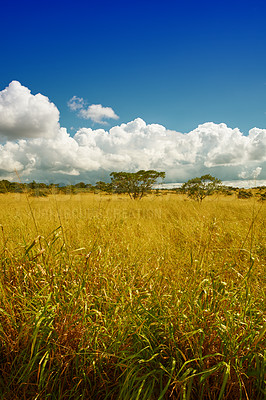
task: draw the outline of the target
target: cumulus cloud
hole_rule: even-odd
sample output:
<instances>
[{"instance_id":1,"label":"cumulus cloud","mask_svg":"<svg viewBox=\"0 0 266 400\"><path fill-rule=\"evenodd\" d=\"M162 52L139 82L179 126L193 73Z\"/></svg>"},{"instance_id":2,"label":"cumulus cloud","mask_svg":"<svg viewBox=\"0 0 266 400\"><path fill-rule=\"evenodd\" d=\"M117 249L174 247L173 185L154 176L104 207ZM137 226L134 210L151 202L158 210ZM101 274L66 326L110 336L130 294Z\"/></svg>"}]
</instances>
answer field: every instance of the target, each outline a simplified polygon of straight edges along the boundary
<instances>
[{"instance_id":1,"label":"cumulus cloud","mask_svg":"<svg viewBox=\"0 0 266 400\"><path fill-rule=\"evenodd\" d=\"M238 177L244 179L257 179L261 173L262 169L261 167L256 167L255 169L251 170L249 170L246 168L238 174Z\"/></svg>"},{"instance_id":2,"label":"cumulus cloud","mask_svg":"<svg viewBox=\"0 0 266 400\"><path fill-rule=\"evenodd\" d=\"M80 98L76 96L74 96L67 102L68 106L72 111L76 111L81 109L83 108L85 103L83 98Z\"/></svg>"},{"instance_id":3,"label":"cumulus cloud","mask_svg":"<svg viewBox=\"0 0 266 400\"><path fill-rule=\"evenodd\" d=\"M105 119L113 119L117 120L119 117L115 113L111 107L104 107L100 104L93 104L85 108L80 110L78 115L83 118L86 119L91 119L93 122L101 124L106 124L107 122L103 120Z\"/></svg>"},{"instance_id":4,"label":"cumulus cloud","mask_svg":"<svg viewBox=\"0 0 266 400\"><path fill-rule=\"evenodd\" d=\"M120 170L135 171L141 169L154 169L166 171L166 180L179 182L206 173L210 173L224 180L237 179L243 170L243 166L248 166L251 176L264 172L265 179L266 152L262 155L259 149L266 145L263 131L257 131L255 148L258 148L258 157L254 162L254 134L245 136L238 131L227 127L223 124L219 125L208 123L201 125L196 129L186 134L168 130L163 126L156 124L147 125L141 118L112 128L108 131L101 129L81 128L72 138L64 128L60 128L55 138L37 138L25 140L20 140L16 143L8 142L0 148L1 159L0 166L0 172L8 174L16 168L19 172L22 178L30 177L30 179L60 181L77 181L84 180L92 183L100 179L107 179L111 171Z\"/></svg>"},{"instance_id":5,"label":"cumulus cloud","mask_svg":"<svg viewBox=\"0 0 266 400\"><path fill-rule=\"evenodd\" d=\"M50 102L48 98L39 93L35 95L32 95L30 90L22 85L17 81L12 81L9 86L0 92L0 136L9 140L19 139L17 138L53 137L57 132L59 128L59 112L56 106Z\"/></svg>"},{"instance_id":6,"label":"cumulus cloud","mask_svg":"<svg viewBox=\"0 0 266 400\"><path fill-rule=\"evenodd\" d=\"M114 110L110 107L104 107L100 104L93 104L86 107L86 104L83 98L80 98L76 96L73 96L68 102L68 107L73 111L78 111L78 116L85 119L89 119L94 122L100 124L107 124L106 118L107 119L115 119L115 120L119 119L118 115L115 114Z\"/></svg>"},{"instance_id":7,"label":"cumulus cloud","mask_svg":"<svg viewBox=\"0 0 266 400\"><path fill-rule=\"evenodd\" d=\"M255 179L258 178L262 170L262 168L260 167L258 167L254 169L252 173L252 177Z\"/></svg>"},{"instance_id":8,"label":"cumulus cloud","mask_svg":"<svg viewBox=\"0 0 266 400\"><path fill-rule=\"evenodd\" d=\"M227 181L240 178L244 179L255 178L266 179L266 129L252 128L246 137L238 128L233 129L224 124L217 124L208 122L185 134L171 130L159 124L146 124L144 120L137 118L133 121L115 126L108 130L102 129L81 128L73 136L68 133L66 129L58 126L58 119L54 117L53 134L41 134L42 129L28 130L32 135L23 135L18 120L23 121L22 115L32 116L33 111L28 106L29 98L38 99L36 108L40 111L39 100L51 111L50 116L55 114L59 116L58 110L48 99L41 95L32 96L28 89L17 83L12 83L10 92L10 86L6 89L10 96L10 101L2 100L6 96L1 91L1 100L7 110L11 110L9 115L17 122L13 124L12 132L5 143L0 144L0 179L9 179L16 169L22 180L31 180L61 182L74 182L83 181L94 183L98 180L104 180L108 178L111 171L136 171L140 169L154 169L166 172L166 182L183 182L188 179L208 173ZM72 98L73 107L80 112L84 107L82 98ZM7 123L6 114L0 109L0 127ZM35 112L35 126L41 126L42 116ZM14 91L25 100L23 112L22 100L17 101ZM20 104L17 115L11 116L16 113L14 104Z\"/></svg>"}]
</instances>

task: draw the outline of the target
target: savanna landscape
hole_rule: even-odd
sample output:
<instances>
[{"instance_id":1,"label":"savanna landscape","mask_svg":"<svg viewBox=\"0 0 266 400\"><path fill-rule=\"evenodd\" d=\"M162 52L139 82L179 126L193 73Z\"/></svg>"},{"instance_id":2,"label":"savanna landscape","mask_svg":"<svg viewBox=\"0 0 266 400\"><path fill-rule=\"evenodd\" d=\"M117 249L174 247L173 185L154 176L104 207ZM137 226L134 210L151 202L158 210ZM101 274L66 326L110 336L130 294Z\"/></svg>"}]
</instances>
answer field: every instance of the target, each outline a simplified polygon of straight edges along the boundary
<instances>
[{"instance_id":1,"label":"savanna landscape","mask_svg":"<svg viewBox=\"0 0 266 400\"><path fill-rule=\"evenodd\" d=\"M93 1L1 1L0 45L0 400L266 400L266 242L265 238L266 162L266 1L161 0Z\"/></svg>"},{"instance_id":2,"label":"savanna landscape","mask_svg":"<svg viewBox=\"0 0 266 400\"><path fill-rule=\"evenodd\" d=\"M2 400L40 399L82 399L159 400L238 399L263 400L265 395L265 204L255 197L240 199L235 195L214 194L199 202L180 194L165 191L160 193L153 192L140 200L131 200L127 195L98 193L54 194L44 197L33 197L26 193L8 193L0 195L0 269L0 342L1 348L0 371L0 391Z\"/></svg>"}]
</instances>

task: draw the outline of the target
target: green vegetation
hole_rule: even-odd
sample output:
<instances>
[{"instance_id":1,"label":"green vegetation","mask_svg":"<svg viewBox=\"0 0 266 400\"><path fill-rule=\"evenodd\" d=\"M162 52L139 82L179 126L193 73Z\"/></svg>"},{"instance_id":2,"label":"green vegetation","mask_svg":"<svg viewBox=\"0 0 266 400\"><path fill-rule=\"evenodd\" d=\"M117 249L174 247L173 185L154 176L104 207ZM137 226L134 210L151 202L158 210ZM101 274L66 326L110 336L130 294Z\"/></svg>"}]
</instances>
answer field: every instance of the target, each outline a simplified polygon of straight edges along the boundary
<instances>
[{"instance_id":1,"label":"green vegetation","mask_svg":"<svg viewBox=\"0 0 266 400\"><path fill-rule=\"evenodd\" d=\"M52 194L59 193L57 192L68 194L74 194L84 192L90 192L95 190L95 187L90 184L85 184L84 182L80 182L74 185L68 185L60 187L56 184L50 183L52 184L38 183L34 181L28 183L14 182L10 182L7 180L0 180L0 193L4 194L7 193L27 193L32 196L37 197L48 196L46 195Z\"/></svg>"},{"instance_id":2,"label":"green vegetation","mask_svg":"<svg viewBox=\"0 0 266 400\"><path fill-rule=\"evenodd\" d=\"M211 195L216 191L220 190L222 182L218 179L208 174L209 175L205 175L188 180L187 182L182 185L182 191L188 195L188 197L201 202L206 197Z\"/></svg>"},{"instance_id":3,"label":"green vegetation","mask_svg":"<svg viewBox=\"0 0 266 400\"><path fill-rule=\"evenodd\" d=\"M206 197L211 196L216 193L219 193L228 196L236 194L238 198L247 199L253 196L258 200L264 201L266 197L266 186L255 187L249 190L241 189L236 187L222 186L220 180L210 175L206 175L192 179L183 184L181 188L163 189L165 188L155 189L153 188L158 179L164 179L165 173L152 170L141 170L135 173L121 172L113 172L110 174L111 178L111 182L107 183L99 180L95 185L80 182L74 185L59 186L59 184L52 184L38 183L34 181L29 183L11 182L4 180L0 180L0 194L11 193L26 193L32 197L45 197L57 194L74 195L87 193L102 194L127 194L133 199L140 199L148 194L153 193L159 195L168 193L185 194L189 197L200 202Z\"/></svg>"},{"instance_id":4,"label":"green vegetation","mask_svg":"<svg viewBox=\"0 0 266 400\"><path fill-rule=\"evenodd\" d=\"M15 193L0 196L0 347L0 400L63 399L179 400L220 399L237 400L242 399L263 400L265 396L265 255L265 214L264 203L249 199L243 201L236 198L220 196L214 199L208 198L200 204L174 193L163 196L149 195L140 202L133 202L127 196L83 194L68 196L61 194L40 198Z\"/></svg>"},{"instance_id":5,"label":"green vegetation","mask_svg":"<svg viewBox=\"0 0 266 400\"><path fill-rule=\"evenodd\" d=\"M24 183L10 182L6 180L0 181L0 193L27 193L33 197L44 197L54 193L74 194L87 192L95 192L93 193L104 192L109 194L113 193L128 194L131 199L140 199L150 193L153 186L159 178L163 179L165 176L165 172L160 172L153 170L141 170L135 173L121 172L113 172L110 174L112 182L108 183L101 181L96 182L95 186L81 182L74 185L70 185L59 187L59 185L51 184L47 185L43 183L37 183L33 181L29 183Z\"/></svg>"},{"instance_id":6,"label":"green vegetation","mask_svg":"<svg viewBox=\"0 0 266 400\"><path fill-rule=\"evenodd\" d=\"M238 198L241 199L247 199L251 197L252 197L252 193L251 191L242 189L243 190L239 190L238 193Z\"/></svg>"},{"instance_id":7,"label":"green vegetation","mask_svg":"<svg viewBox=\"0 0 266 400\"><path fill-rule=\"evenodd\" d=\"M152 187L156 182L159 178L164 179L165 177L165 172L160 172L153 170L144 171L146 170L141 170L135 173L121 172L111 172L111 186L115 194L116 193L125 193L129 195L131 199L140 199L146 195L151 192Z\"/></svg>"}]
</instances>

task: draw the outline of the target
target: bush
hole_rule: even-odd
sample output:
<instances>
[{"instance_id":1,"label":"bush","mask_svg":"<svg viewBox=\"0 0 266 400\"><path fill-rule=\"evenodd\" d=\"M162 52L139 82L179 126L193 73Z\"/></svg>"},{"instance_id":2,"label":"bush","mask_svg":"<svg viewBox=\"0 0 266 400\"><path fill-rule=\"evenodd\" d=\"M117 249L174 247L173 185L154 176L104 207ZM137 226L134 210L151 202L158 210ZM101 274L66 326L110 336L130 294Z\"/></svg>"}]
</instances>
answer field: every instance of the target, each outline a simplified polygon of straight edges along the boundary
<instances>
[{"instance_id":1,"label":"bush","mask_svg":"<svg viewBox=\"0 0 266 400\"><path fill-rule=\"evenodd\" d=\"M34 197L47 197L48 195L47 191L41 190L33 190L29 195L29 196Z\"/></svg>"},{"instance_id":2,"label":"bush","mask_svg":"<svg viewBox=\"0 0 266 400\"><path fill-rule=\"evenodd\" d=\"M238 194L238 198L241 199L248 199L253 196L251 192L246 190L239 190Z\"/></svg>"},{"instance_id":3,"label":"bush","mask_svg":"<svg viewBox=\"0 0 266 400\"><path fill-rule=\"evenodd\" d=\"M262 193L259 193L259 201L265 201L266 199L266 192Z\"/></svg>"}]
</instances>

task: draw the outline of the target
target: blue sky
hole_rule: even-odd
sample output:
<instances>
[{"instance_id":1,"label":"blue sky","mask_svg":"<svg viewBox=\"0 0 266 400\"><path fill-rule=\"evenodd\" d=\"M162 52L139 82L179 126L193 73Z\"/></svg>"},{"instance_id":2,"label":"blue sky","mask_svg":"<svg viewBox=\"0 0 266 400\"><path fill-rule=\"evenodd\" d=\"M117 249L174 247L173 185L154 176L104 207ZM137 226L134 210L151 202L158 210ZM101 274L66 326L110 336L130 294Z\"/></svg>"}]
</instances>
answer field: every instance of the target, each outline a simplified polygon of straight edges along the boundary
<instances>
[{"instance_id":1,"label":"blue sky","mask_svg":"<svg viewBox=\"0 0 266 400\"><path fill-rule=\"evenodd\" d=\"M170 130L185 133L195 130L199 124L210 122L216 124L225 123L230 129L238 128L244 136L254 127L266 129L266 2L261 0L245 1L175 1L171 0L159 1L49 1L11 1L1 4L0 45L0 91L5 89L14 79L30 90L33 95L40 93L54 103L60 113L60 126L65 127L72 137L81 128L106 129L141 118L148 124L159 124ZM74 96L84 99L84 109L93 103L112 108L119 119L110 118L107 125L83 118L66 104ZM240 168L231 176L237 178L242 172ZM192 170L186 174L175 178L180 180L187 177ZM264 167L253 162L250 168Z\"/></svg>"}]
</instances>

